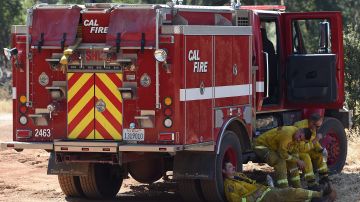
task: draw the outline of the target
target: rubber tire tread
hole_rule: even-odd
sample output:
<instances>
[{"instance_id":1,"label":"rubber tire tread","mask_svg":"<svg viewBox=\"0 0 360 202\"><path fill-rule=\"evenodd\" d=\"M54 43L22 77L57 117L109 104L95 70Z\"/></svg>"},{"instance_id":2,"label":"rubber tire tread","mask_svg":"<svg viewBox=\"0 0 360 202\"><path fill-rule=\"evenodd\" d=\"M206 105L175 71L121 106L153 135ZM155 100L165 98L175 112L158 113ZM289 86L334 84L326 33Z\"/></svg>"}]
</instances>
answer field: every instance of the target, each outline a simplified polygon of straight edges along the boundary
<instances>
[{"instance_id":1,"label":"rubber tire tread","mask_svg":"<svg viewBox=\"0 0 360 202\"><path fill-rule=\"evenodd\" d=\"M200 180L192 179L188 179L186 180L179 180L178 183L178 189L181 196L184 202L185 201L198 202L202 202L205 200L201 189Z\"/></svg>"},{"instance_id":2,"label":"rubber tire tread","mask_svg":"<svg viewBox=\"0 0 360 202\"><path fill-rule=\"evenodd\" d=\"M103 198L102 194L100 192L97 187L95 172L95 166L94 164L90 164L89 167L88 175L86 176L80 176L80 182L84 195L88 198L92 198L99 199Z\"/></svg>"},{"instance_id":3,"label":"rubber tire tread","mask_svg":"<svg viewBox=\"0 0 360 202\"><path fill-rule=\"evenodd\" d=\"M340 142L340 148L341 152L339 157L338 162L334 163L336 164L328 167L331 174L340 173L342 170L345 164L347 155L347 139L346 134L344 128L342 124L338 119L330 117L326 117L323 122L322 126L319 130L319 133L326 134L326 132L330 130L330 129L334 129Z\"/></svg>"},{"instance_id":4,"label":"rubber tire tread","mask_svg":"<svg viewBox=\"0 0 360 202\"><path fill-rule=\"evenodd\" d=\"M58 175L58 181L61 189L64 194L68 197L83 197L84 195L80 184L80 180L78 176L60 175Z\"/></svg>"},{"instance_id":5,"label":"rubber tire tread","mask_svg":"<svg viewBox=\"0 0 360 202\"><path fill-rule=\"evenodd\" d=\"M238 170L242 170L242 154L240 141L236 134L232 131L226 131L224 135L224 137L220 146L220 151L219 155L217 155L215 164L215 180L201 180L201 185L203 194L207 202L217 202L226 201L224 193L223 179L222 174L222 163L224 159L225 152L226 151L222 148L228 145L233 145L231 146L237 147L238 153L239 153L237 167Z\"/></svg>"},{"instance_id":6,"label":"rubber tire tread","mask_svg":"<svg viewBox=\"0 0 360 202\"><path fill-rule=\"evenodd\" d=\"M164 163L163 159L148 159L150 160L146 160L135 162L133 162L128 164L128 169L129 173L132 177L132 178L141 183L151 184L156 181L157 181L163 177L165 173ZM151 174L153 175L148 175Z\"/></svg>"}]
</instances>

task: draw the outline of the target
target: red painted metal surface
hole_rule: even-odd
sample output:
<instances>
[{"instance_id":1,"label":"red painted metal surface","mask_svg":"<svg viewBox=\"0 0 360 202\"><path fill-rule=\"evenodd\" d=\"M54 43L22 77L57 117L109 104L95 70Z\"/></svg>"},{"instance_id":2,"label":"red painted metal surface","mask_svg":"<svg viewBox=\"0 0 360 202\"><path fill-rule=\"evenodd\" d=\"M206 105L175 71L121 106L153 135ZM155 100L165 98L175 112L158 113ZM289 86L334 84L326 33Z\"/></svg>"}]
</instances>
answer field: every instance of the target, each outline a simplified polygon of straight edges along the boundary
<instances>
[{"instance_id":1,"label":"red painted metal surface","mask_svg":"<svg viewBox=\"0 0 360 202\"><path fill-rule=\"evenodd\" d=\"M82 38L84 43L105 43L106 41L106 37L109 27L108 29L109 23L109 19L110 17L108 12L103 10L87 10L82 13L82 19L81 26Z\"/></svg>"},{"instance_id":2,"label":"red painted metal surface","mask_svg":"<svg viewBox=\"0 0 360 202\"><path fill-rule=\"evenodd\" d=\"M330 23L331 45L331 52L336 55L336 65L337 73L336 71L337 86L338 96L336 101L332 103L322 104L317 104L317 108L337 109L342 108L344 101L345 97L344 84L344 69L343 46L342 23L342 18L340 12L311 12L307 13L305 12L303 13L285 13L282 15L282 19L284 22L283 33L284 31L284 36L282 39L285 45L285 52L284 57L291 55L293 50L292 47L292 43L285 43L292 41L292 21L302 19L327 19ZM311 104L295 104L286 102L284 106L294 108L305 107L310 108L315 107Z\"/></svg>"},{"instance_id":3,"label":"red painted metal surface","mask_svg":"<svg viewBox=\"0 0 360 202\"><path fill-rule=\"evenodd\" d=\"M170 73L163 67L163 63L159 63L159 86L161 109L156 108L156 62L153 55L154 49L140 51L142 35L145 34L145 46L155 46L156 36L156 9L115 8L111 12L105 9L85 10L81 14L78 8L70 10L66 18L61 18L65 11L48 14L52 10L40 11L35 10L36 16L31 31L33 38L32 45L36 46L42 32L47 32L44 36L44 45L52 45L59 46L64 30L68 31L65 46L74 43L76 30L79 37L83 39L82 43L93 44L105 43L114 49L119 40L120 51L110 56L112 62L116 62L117 57L128 55L134 55L136 59L131 59L129 64L123 62L123 83L136 83L136 95L134 99L128 100L123 100L123 128L129 128L132 122L139 128L138 120L134 118L147 111L155 112L154 128L145 128L145 140L139 144L191 144L218 140L221 128L232 117L236 117L244 122L246 109L255 117L255 111L266 111L283 109L288 105L284 100L284 96L278 106L262 108L263 92L256 92L256 82L264 81L264 67L260 29L260 14L278 19L280 51L280 71L284 74L286 66L286 58L291 50L290 35L286 35L291 27L288 20L298 18L318 18L330 15L332 37L341 40L332 42L333 52L340 56L337 59L339 89L343 93L343 70L341 22L338 14L328 12L315 14L290 14L286 17L280 17L287 14L279 12L262 12L257 9L278 10L284 7L273 6L263 7L241 7L255 11L250 11L250 25L253 31L253 36L243 36L221 35L213 36L173 34L160 36L160 48L166 49L168 54L167 62L170 67ZM45 109L50 103L55 103L57 107L53 113L48 126L35 126L32 120L25 126L20 125L18 121L20 117L18 98L26 93L25 36L13 35L13 43L19 50L20 68L13 68L13 82L17 90L17 96L14 102L14 129L32 129L34 134L35 129L50 129L53 134L49 137L34 137L18 141L51 141L55 139L66 139L68 134L67 127L67 100L53 101L46 87L50 87L54 81L61 81L66 82L66 72L60 68L52 69L45 59L52 58L53 54L63 54L61 49L44 49L39 52L36 48L30 50L32 57L30 61L30 96L27 100L32 101L32 106L28 108L26 115L35 114L35 109ZM179 10L178 14L185 18L189 25L215 25L216 17L232 21L232 11L211 11L201 12L194 9L194 11ZM248 86L250 93L240 96L213 98L213 94L206 99L202 99L200 91L203 87L206 94L218 87L241 86ZM85 64L100 63L106 59L103 49L93 50L76 50L69 60L80 62L81 55ZM180 92L186 89L194 90L199 99L184 101ZM175 142L159 142L158 137L162 133L175 133ZM172 97L173 103L169 107L172 111L171 115L164 114L164 97ZM41 74L49 75L49 82L46 86L39 85L39 78ZM148 75L152 83L148 87L142 86L140 80L143 75ZM318 106L326 108L338 108L343 99L341 94L336 104ZM216 126L215 109L222 113L222 117L216 117L223 125ZM165 118L171 118L173 125L169 129L164 126ZM249 136L253 135L251 121L248 120L246 127ZM282 96L285 95L285 81L282 81ZM167 14L166 19L171 20L177 17ZM293 106L294 109L303 109L305 105ZM252 75L252 66L260 68ZM58 27L51 28L55 22L60 23ZM236 63L237 75L233 72ZM70 20L63 26L64 19ZM46 19L38 17L45 15ZM43 24L41 29L39 22ZM49 33L53 33L50 38Z\"/></svg>"},{"instance_id":4,"label":"red painted metal surface","mask_svg":"<svg viewBox=\"0 0 360 202\"><path fill-rule=\"evenodd\" d=\"M185 60L185 86L182 88L190 89L194 89L194 93L198 96L193 96L193 100L185 102L186 114L186 141L187 144L192 144L212 140L212 136L211 132L212 124L211 119L213 119L212 110L212 103L211 99L203 99L211 90L208 88L212 86L212 73L213 69L212 60L212 36L185 36L185 47L186 47L183 59ZM207 65L206 70L204 69L200 70L200 64ZM201 95L201 88L205 89ZM191 97L187 95L187 100Z\"/></svg>"},{"instance_id":5,"label":"red painted metal surface","mask_svg":"<svg viewBox=\"0 0 360 202\"><path fill-rule=\"evenodd\" d=\"M278 5L257 5L251 6L245 5L247 6L241 6L240 9L255 10L273 10L277 11L279 10L284 11L286 10L286 6Z\"/></svg>"},{"instance_id":6,"label":"red painted metal surface","mask_svg":"<svg viewBox=\"0 0 360 202\"><path fill-rule=\"evenodd\" d=\"M179 15L185 19L189 25L215 25L216 19L215 21L216 15L220 15L225 18L231 22L232 20L232 16L230 12L222 12L222 13L214 11L215 12L205 12L187 11L179 11Z\"/></svg>"},{"instance_id":7,"label":"red painted metal surface","mask_svg":"<svg viewBox=\"0 0 360 202\"><path fill-rule=\"evenodd\" d=\"M119 8L111 11L110 15L109 30L106 39L106 43L115 47L117 39L117 35L120 34L121 38L120 46L131 47L137 47L141 46L142 34L144 34L145 40L145 46L155 46L155 42L156 22L156 10L152 9L123 9ZM127 19L125 20L118 20L120 19Z\"/></svg>"}]
</instances>

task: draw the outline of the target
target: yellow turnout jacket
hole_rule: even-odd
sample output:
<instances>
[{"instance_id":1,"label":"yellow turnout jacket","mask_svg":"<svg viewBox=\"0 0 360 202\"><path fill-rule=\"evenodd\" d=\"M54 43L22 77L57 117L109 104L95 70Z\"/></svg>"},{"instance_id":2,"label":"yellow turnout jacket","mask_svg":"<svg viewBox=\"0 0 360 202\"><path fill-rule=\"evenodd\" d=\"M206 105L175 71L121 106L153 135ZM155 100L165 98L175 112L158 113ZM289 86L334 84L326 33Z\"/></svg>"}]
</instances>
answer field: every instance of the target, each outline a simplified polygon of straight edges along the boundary
<instances>
[{"instance_id":1,"label":"yellow turnout jacket","mask_svg":"<svg viewBox=\"0 0 360 202\"><path fill-rule=\"evenodd\" d=\"M244 175L245 174L237 173L234 179L232 179L226 178L224 182L225 194L226 197L229 202L240 202L244 201L249 202L261 201L268 191L272 190L271 189L263 185L255 183L257 182L253 180L252 180Z\"/></svg>"},{"instance_id":2,"label":"yellow turnout jacket","mask_svg":"<svg viewBox=\"0 0 360 202\"><path fill-rule=\"evenodd\" d=\"M299 144L293 140L293 136L299 128L292 126L282 126L284 127L275 128L268 131L258 137L255 141L255 149L259 148L259 146L262 147L260 146L266 147L278 153L281 158L287 160L291 161L295 161L298 160Z\"/></svg>"},{"instance_id":3,"label":"yellow turnout jacket","mask_svg":"<svg viewBox=\"0 0 360 202\"><path fill-rule=\"evenodd\" d=\"M312 134L310 141L301 141L299 145L299 152L302 153L307 153L311 151L312 150L321 151L322 149L322 147L320 143L318 142L317 141L314 145L312 141L316 138L316 130L311 130ZM294 125L295 127L300 128L309 128L309 121L308 119L304 119L304 120L296 122Z\"/></svg>"}]
</instances>

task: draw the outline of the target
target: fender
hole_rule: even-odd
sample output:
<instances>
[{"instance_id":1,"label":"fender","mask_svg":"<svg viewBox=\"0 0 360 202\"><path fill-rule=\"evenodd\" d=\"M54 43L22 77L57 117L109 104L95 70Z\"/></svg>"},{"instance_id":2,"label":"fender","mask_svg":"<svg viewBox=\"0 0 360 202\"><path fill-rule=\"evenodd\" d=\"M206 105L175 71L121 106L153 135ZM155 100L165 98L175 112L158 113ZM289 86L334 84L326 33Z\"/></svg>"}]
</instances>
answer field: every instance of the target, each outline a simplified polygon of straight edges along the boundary
<instances>
[{"instance_id":1,"label":"fender","mask_svg":"<svg viewBox=\"0 0 360 202\"><path fill-rule=\"evenodd\" d=\"M237 117L233 117L229 119L223 124L223 125L219 133L220 135L218 137L215 149L216 151L217 156L220 152L220 146L224 137L224 134L229 125L233 123L234 122L238 122L238 124L241 124L245 129L246 127L246 125L243 120L242 120Z\"/></svg>"}]
</instances>

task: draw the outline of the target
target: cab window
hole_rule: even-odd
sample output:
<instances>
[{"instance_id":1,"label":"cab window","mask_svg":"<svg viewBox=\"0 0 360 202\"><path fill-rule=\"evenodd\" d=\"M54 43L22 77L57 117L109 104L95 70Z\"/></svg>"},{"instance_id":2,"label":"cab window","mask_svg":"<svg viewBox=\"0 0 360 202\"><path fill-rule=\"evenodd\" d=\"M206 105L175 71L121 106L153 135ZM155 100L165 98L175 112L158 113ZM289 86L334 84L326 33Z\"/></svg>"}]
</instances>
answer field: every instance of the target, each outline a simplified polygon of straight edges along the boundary
<instances>
[{"instance_id":1,"label":"cab window","mask_svg":"<svg viewBox=\"0 0 360 202\"><path fill-rule=\"evenodd\" d=\"M328 31L325 33L330 33L330 26L329 22L325 19L304 19L300 20L294 20L292 23L293 53L296 54L316 54L331 53L331 43L329 43L331 40L330 36L324 36L324 26ZM326 26L323 25L326 23Z\"/></svg>"}]
</instances>

